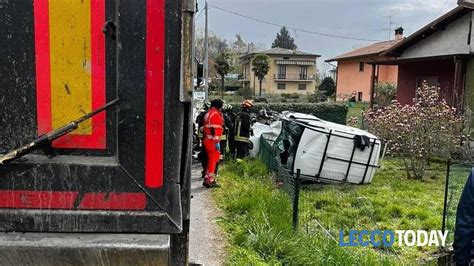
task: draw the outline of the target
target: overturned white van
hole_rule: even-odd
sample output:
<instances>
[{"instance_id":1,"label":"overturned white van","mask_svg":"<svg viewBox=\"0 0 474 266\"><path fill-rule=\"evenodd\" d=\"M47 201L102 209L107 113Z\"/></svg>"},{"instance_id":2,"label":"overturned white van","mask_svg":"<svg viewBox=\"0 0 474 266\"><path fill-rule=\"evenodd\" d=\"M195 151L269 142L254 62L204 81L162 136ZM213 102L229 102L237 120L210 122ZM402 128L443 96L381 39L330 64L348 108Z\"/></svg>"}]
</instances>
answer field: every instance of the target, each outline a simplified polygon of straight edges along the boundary
<instances>
[{"instance_id":1,"label":"overturned white van","mask_svg":"<svg viewBox=\"0 0 474 266\"><path fill-rule=\"evenodd\" d=\"M379 159L382 148L381 141L375 136L363 130L325 121L311 115L291 112L284 112L281 120L278 125L269 127L267 132L264 128L260 129L262 138L271 144L278 154L274 154L282 165L291 173L295 173L300 170L302 179L312 180L320 182L338 182L358 184L366 184L371 182L376 171L379 167ZM275 128L282 128L278 135ZM271 135L266 136L269 130Z\"/></svg>"}]
</instances>

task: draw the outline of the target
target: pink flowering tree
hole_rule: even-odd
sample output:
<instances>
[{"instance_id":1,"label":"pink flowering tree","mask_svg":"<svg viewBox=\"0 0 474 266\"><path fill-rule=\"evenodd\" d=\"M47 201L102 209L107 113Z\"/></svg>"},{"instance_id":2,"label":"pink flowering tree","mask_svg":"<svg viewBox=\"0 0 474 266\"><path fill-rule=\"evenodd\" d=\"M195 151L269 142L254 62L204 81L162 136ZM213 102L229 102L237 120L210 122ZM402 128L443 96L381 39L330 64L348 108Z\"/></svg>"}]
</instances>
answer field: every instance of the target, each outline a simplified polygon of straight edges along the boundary
<instances>
[{"instance_id":1,"label":"pink flowering tree","mask_svg":"<svg viewBox=\"0 0 474 266\"><path fill-rule=\"evenodd\" d=\"M462 119L457 114L455 109L449 107L445 100L440 98L440 93L439 88L429 87L425 82L416 92L416 97L413 101L413 105L402 105L396 101L392 101L392 105L382 109L368 111L365 115L365 121L369 131L373 133L386 142L388 146L388 152L399 157L403 160L409 178L423 179L428 163L432 158L443 159L449 159L452 154L460 149L462 138Z\"/></svg>"}]
</instances>

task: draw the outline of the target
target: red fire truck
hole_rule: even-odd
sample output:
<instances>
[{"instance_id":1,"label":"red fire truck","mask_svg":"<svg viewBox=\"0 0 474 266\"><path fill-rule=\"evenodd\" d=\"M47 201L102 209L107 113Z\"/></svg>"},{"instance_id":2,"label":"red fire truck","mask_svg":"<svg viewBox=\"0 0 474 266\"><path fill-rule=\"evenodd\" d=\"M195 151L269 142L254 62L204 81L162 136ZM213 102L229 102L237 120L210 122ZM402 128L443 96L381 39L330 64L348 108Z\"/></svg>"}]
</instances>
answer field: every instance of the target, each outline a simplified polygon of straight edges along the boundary
<instances>
[{"instance_id":1,"label":"red fire truck","mask_svg":"<svg viewBox=\"0 0 474 266\"><path fill-rule=\"evenodd\" d=\"M189 223L191 128L191 103L189 92L193 86L192 67L193 18L196 0L0 0L0 149L0 158L6 154L25 155L0 164L0 231L4 232L0 237L0 264L71 265L89 265L186 264ZM15 150L29 143L42 144L21 151ZM68 130L61 134L55 133L66 126ZM84 117L80 123L72 123Z\"/></svg>"}]
</instances>

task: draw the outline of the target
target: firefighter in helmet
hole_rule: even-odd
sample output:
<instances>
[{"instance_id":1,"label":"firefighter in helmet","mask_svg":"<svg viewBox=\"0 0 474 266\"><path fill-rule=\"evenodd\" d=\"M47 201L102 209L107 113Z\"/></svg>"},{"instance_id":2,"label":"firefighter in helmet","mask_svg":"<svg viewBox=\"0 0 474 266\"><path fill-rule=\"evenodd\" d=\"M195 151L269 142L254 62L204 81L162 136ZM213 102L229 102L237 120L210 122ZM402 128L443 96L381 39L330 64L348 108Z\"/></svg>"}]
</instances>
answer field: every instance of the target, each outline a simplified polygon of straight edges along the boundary
<instances>
[{"instance_id":1,"label":"firefighter in helmet","mask_svg":"<svg viewBox=\"0 0 474 266\"><path fill-rule=\"evenodd\" d=\"M232 131L233 127L233 122L230 115L232 111L232 106L229 104L224 103L223 110L222 115L223 113L224 123L224 132L221 137L221 160L224 160L224 156L226 153L227 147L232 138L230 136L230 131Z\"/></svg>"},{"instance_id":2,"label":"firefighter in helmet","mask_svg":"<svg viewBox=\"0 0 474 266\"><path fill-rule=\"evenodd\" d=\"M237 158L243 158L249 155L249 146L251 145L249 137L253 134L251 127L251 117L250 110L253 106L253 102L250 100L245 100L242 104L242 108L241 112L236 115L234 126L234 132L235 138L234 136Z\"/></svg>"},{"instance_id":3,"label":"firefighter in helmet","mask_svg":"<svg viewBox=\"0 0 474 266\"><path fill-rule=\"evenodd\" d=\"M206 175L204 179L203 185L208 188L217 186L216 179L216 167L218 162L220 158L220 142L224 129L224 119L222 113L223 101L219 99L216 99L211 102L211 107L206 114L203 119L203 145L205 153L207 158Z\"/></svg>"},{"instance_id":4,"label":"firefighter in helmet","mask_svg":"<svg viewBox=\"0 0 474 266\"><path fill-rule=\"evenodd\" d=\"M229 108L225 113L230 121L228 129L228 142L227 140L228 148L228 154L232 157L230 158L235 158L236 154L235 139L235 132L234 127L236 119L236 114L232 108L232 105L230 105Z\"/></svg>"}]
</instances>

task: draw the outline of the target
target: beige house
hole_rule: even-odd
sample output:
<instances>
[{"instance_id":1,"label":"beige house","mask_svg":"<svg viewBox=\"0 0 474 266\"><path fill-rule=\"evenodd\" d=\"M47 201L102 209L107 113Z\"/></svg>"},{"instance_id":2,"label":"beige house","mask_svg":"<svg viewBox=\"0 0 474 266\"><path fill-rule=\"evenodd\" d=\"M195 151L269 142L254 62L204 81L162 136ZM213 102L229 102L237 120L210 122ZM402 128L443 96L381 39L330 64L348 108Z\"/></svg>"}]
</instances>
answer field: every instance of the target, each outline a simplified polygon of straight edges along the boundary
<instances>
[{"instance_id":1,"label":"beige house","mask_svg":"<svg viewBox=\"0 0 474 266\"><path fill-rule=\"evenodd\" d=\"M321 56L313 54L279 48L274 48L259 53L268 55L270 60L270 68L269 72L264 79L262 85L262 95L280 94L284 93L289 94L293 93L306 94L315 93L317 70L316 60ZM253 72L251 62L254 57L257 53L250 53L241 57L242 69L242 74L239 78L244 87L252 89L258 96L259 88L259 83L258 79Z\"/></svg>"}]
</instances>

